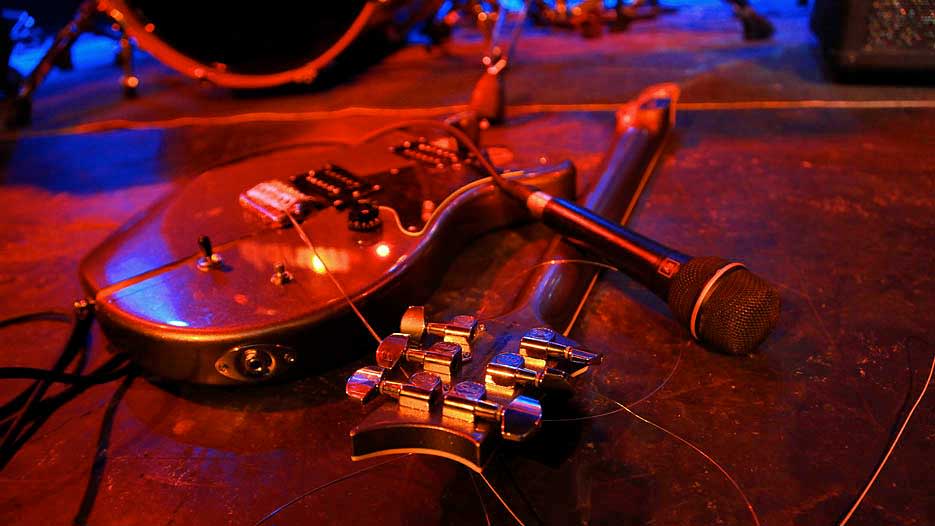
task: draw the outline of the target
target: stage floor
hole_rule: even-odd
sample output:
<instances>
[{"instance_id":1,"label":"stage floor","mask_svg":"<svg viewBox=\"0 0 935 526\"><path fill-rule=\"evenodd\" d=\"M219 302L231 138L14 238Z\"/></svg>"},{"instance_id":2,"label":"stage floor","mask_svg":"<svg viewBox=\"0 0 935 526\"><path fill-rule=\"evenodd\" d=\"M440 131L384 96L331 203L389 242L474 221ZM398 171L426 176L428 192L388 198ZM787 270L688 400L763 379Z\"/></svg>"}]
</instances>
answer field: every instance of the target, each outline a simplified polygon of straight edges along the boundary
<instances>
[{"instance_id":1,"label":"stage floor","mask_svg":"<svg viewBox=\"0 0 935 526\"><path fill-rule=\"evenodd\" d=\"M626 278L608 273L600 280L571 336L608 357L595 374L593 407L609 411L663 387L631 410L688 441L694 448L624 411L576 424L547 423L540 432L565 441L548 460L548 442L531 452L516 448L501 452L490 467L489 480L525 524L832 524L842 516L866 482L925 381L932 360L935 319L932 278L935 255L935 87L832 83L822 72L804 8L775 0L762 9L778 26L774 40L746 44L727 7L714 0L682 4L677 13L590 41L568 32L532 29L523 41L507 82L508 119L483 139L513 150L512 166L533 166L541 156L575 161L585 186L592 179L613 132L613 109L653 82L678 82L684 91L675 132L631 224L635 229L688 253L738 258L780 287L784 305L779 327L754 357L729 357L705 351L665 314L665 305ZM353 139L377 127L417 115L444 117L463 105L479 72L480 41L474 32L462 29L444 52L411 45L342 83L296 92L245 96L199 85L139 54L140 98L123 101L116 83L119 71L90 46L76 54L74 72L55 72L37 94L32 127L3 134L0 144L0 318L45 308L66 309L81 293L76 273L79 259L127 220L212 165L270 147L326 138ZM299 495L382 460L351 462L349 432L364 414L343 392L346 376L372 359L368 349L356 349L346 364L323 375L259 389L218 390L159 385L144 377L91 388L51 416L0 475L0 522L10 524L253 524ZM463 467L445 459L411 455L318 490L278 513L268 524L511 524L513 520L489 490ZM935 448L935 402L929 395L919 406L891 459L850 524L935 524L935 476L929 465ZM509 303L507 267L535 256L550 236L542 227L528 226L478 238L454 263L426 308L438 317ZM40 323L1 329L2 366L49 367L68 336L64 325ZM107 340L95 330L90 363L107 359ZM27 384L4 380L0 393L6 399Z\"/></svg>"}]
</instances>

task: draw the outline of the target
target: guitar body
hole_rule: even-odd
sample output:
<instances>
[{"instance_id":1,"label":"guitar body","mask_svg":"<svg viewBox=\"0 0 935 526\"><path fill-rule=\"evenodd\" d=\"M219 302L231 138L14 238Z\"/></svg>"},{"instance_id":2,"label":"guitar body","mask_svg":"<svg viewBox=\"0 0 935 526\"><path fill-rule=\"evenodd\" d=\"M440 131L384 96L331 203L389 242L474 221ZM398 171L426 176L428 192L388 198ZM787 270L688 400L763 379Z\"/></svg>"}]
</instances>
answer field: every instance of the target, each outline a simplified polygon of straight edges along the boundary
<instances>
[{"instance_id":1,"label":"guitar body","mask_svg":"<svg viewBox=\"0 0 935 526\"><path fill-rule=\"evenodd\" d=\"M84 288L95 300L98 319L111 342L148 371L166 379L217 385L263 382L326 367L351 357L354 340L364 334L334 279L359 309L397 319L405 305L422 301L433 290L449 262L469 240L485 232L529 219L523 208L511 202L467 160L445 164L403 150L400 144L421 144L418 137L400 131L369 143L329 150L298 147L240 160L204 173L116 233L84 258L79 269ZM301 228L314 248L308 246L289 222L276 223L244 203L244 193L267 180L289 183L290 177L316 170L324 177L334 168L368 190L364 201L378 211L381 225L353 223L348 219L356 210L356 196L314 201L317 207L301 219ZM572 196L576 185L573 165L565 165L509 174L561 196ZM205 266L199 236L208 236L220 263Z\"/></svg>"}]
</instances>

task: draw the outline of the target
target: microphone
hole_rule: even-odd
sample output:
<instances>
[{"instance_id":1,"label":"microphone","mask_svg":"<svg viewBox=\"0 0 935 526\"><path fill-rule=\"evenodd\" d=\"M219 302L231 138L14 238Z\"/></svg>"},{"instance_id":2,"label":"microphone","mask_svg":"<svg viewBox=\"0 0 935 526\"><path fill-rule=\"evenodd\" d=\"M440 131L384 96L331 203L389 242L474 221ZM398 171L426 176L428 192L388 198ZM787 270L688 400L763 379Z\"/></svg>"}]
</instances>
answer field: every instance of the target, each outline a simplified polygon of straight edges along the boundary
<instances>
[{"instance_id":1,"label":"microphone","mask_svg":"<svg viewBox=\"0 0 935 526\"><path fill-rule=\"evenodd\" d=\"M568 241L582 245L651 290L668 304L676 320L686 327L695 339L718 351L729 354L750 354L770 333L778 321L780 310L780 294L769 282L749 271L743 264L716 257L693 257L674 250L636 232L604 218L587 209L512 179L504 178L463 132L451 125L446 128L475 155L481 166L507 195L525 205L531 215L565 236ZM648 88L638 98L617 112L618 139L608 158L608 170L618 170L627 162L634 162L651 151L650 145L658 143L674 122L674 103L678 95L677 86L666 84ZM649 141L636 139L647 136Z\"/></svg>"},{"instance_id":2,"label":"microphone","mask_svg":"<svg viewBox=\"0 0 935 526\"><path fill-rule=\"evenodd\" d=\"M780 310L780 298L777 290L767 281L749 271L743 264L716 257L692 257L679 252L563 199L555 197L533 188L524 187L526 206L533 215L555 230L578 242L648 288L668 304L675 318L688 329L695 339L719 351L730 354L750 354L770 333L777 323Z\"/></svg>"}]
</instances>

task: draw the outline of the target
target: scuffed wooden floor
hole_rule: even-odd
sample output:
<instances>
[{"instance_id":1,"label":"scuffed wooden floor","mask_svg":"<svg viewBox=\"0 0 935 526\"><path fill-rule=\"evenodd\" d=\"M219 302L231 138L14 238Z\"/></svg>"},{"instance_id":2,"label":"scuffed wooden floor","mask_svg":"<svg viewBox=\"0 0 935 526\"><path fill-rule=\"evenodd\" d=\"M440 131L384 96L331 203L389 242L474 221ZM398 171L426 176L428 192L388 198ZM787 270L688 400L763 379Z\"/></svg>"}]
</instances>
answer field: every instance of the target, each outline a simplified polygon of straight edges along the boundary
<instances>
[{"instance_id":1,"label":"scuffed wooden floor","mask_svg":"<svg viewBox=\"0 0 935 526\"><path fill-rule=\"evenodd\" d=\"M649 82L679 81L687 102L840 100L928 102L928 108L743 109L690 107L678 115L677 131L633 221L634 228L689 253L734 256L782 287L784 306L780 326L758 355L740 358L712 354L690 342L659 301L620 275L603 277L572 336L609 356L581 405L598 413L641 398L669 378L664 387L632 410L697 445L737 481L763 524L832 524L844 512L870 475L896 426L921 388L932 357L935 164L935 89L918 86L833 85L821 76L802 12L784 3L770 4L780 32L772 43L744 44L722 5L705 1L676 15L591 42L569 34L532 32L509 80L509 103L612 103L626 100ZM42 308L64 308L79 295L78 259L126 220L211 165L266 147L327 137L351 138L405 116L407 108L462 104L476 75L477 43L463 31L445 57L412 46L334 89L246 98L200 88L143 58L143 97L122 102L108 65L55 75L39 94L34 128L0 142L0 318ZM118 392L118 383L94 387L54 414L0 476L0 521L17 524L253 524L295 496L378 461L351 463L348 433L363 413L343 393L344 378L364 361L356 360L318 377L257 389L215 390L159 385L142 377ZM753 518L731 481L695 450L624 412L578 424L548 423L529 449L504 451L489 469L490 481L527 524L753 524ZM316 492L276 515L268 524L475 524L513 521L482 483L448 460L407 456ZM453 265L428 307L439 316L480 308L492 313L507 300L514 272L541 249L549 233L534 225L481 237ZM929 524L935 521L934 478L929 466L935 444L932 398L921 403L896 452L851 524ZM612 132L612 113L598 111L527 111L488 133L485 142L510 146L516 167L535 164L539 156L573 160L585 178L592 176ZM67 336L62 325L40 324L1 330L2 365L48 366ZM308 113L349 106L400 107L398 115L338 118ZM145 128L80 133L73 126L119 118L151 123ZM256 112L292 115L287 123L275 116L226 125L218 116ZM94 334L93 362L105 358L106 340ZM23 385L5 381L0 394L8 397ZM168 120L192 116L189 125ZM111 403L112 421L101 427Z\"/></svg>"}]
</instances>

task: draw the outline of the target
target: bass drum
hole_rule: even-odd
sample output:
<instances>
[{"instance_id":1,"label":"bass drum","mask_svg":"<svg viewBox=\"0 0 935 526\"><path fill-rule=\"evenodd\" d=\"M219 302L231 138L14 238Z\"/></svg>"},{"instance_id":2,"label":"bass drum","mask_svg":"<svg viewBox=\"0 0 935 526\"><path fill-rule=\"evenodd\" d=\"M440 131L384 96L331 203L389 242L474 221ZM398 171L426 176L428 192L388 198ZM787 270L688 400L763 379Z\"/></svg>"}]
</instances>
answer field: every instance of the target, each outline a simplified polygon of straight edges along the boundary
<instances>
[{"instance_id":1,"label":"bass drum","mask_svg":"<svg viewBox=\"0 0 935 526\"><path fill-rule=\"evenodd\" d=\"M366 35L380 35L399 42L413 25L434 15L442 0L388 1L345 0L300 2L278 1L258 3L246 7L242 4L209 0L100 0L99 8L124 26L128 34L135 39L140 47L160 61L186 75L229 88L263 88L292 83L309 83L353 43Z\"/></svg>"}]
</instances>

